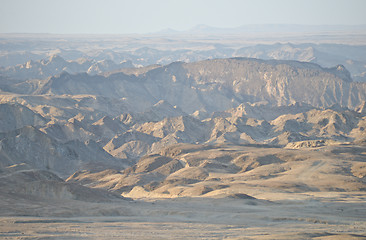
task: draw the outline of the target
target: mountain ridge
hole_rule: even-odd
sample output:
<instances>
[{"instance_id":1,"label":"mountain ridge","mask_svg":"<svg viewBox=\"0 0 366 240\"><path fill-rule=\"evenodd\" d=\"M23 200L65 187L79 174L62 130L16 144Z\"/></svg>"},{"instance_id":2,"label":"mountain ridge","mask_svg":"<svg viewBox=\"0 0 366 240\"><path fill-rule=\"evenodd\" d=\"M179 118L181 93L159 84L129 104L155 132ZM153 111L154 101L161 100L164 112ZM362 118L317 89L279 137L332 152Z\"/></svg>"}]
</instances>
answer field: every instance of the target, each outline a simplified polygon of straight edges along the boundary
<instances>
[{"instance_id":1,"label":"mountain ridge","mask_svg":"<svg viewBox=\"0 0 366 240\"><path fill-rule=\"evenodd\" d=\"M361 24L359 25L316 25L294 24L251 24L241 25L237 27L217 27L204 24L198 24L187 30L181 30L181 31L169 28L151 34L161 34L165 35L184 34L238 34L258 32L270 32L293 33L310 32L314 33L319 32L323 32L356 31L366 31L366 25Z\"/></svg>"},{"instance_id":2,"label":"mountain ridge","mask_svg":"<svg viewBox=\"0 0 366 240\"><path fill-rule=\"evenodd\" d=\"M331 68L323 68L317 64L286 60L262 60L247 58L222 59L208 60L192 63L177 62L152 69L141 75L130 75L118 73L107 76L90 76L83 74L72 75L68 74L52 78L45 83L42 89L34 92L40 94L50 93L59 95L66 94L86 94L99 95L119 98L123 97L129 100L139 110L144 104L137 106L138 102L144 102L146 106L151 106L160 100L164 100L173 105L179 106L184 112L191 113L197 110L205 110L210 112L229 108L244 102L253 102L266 101L271 102L275 105L286 105L296 102L302 102L321 107L326 107L336 104L350 108L354 108L366 99L365 93L366 84L353 82L347 69L341 65ZM143 97L137 101L136 95Z\"/></svg>"}]
</instances>

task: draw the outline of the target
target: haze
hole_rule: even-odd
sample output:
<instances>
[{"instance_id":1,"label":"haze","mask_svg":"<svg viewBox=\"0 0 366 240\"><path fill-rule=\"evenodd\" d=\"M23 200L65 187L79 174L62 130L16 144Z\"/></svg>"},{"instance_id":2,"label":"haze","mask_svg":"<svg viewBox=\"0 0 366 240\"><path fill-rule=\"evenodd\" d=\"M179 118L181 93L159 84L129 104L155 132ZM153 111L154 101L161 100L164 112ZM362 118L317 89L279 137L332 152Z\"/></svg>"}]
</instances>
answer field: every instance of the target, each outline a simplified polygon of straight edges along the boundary
<instances>
[{"instance_id":1,"label":"haze","mask_svg":"<svg viewBox=\"0 0 366 240\"><path fill-rule=\"evenodd\" d=\"M317 240L366 239L366 21L364 0L252 0L186 0L129 0L0 0L0 239L223 239L284 239Z\"/></svg>"},{"instance_id":2,"label":"haze","mask_svg":"<svg viewBox=\"0 0 366 240\"><path fill-rule=\"evenodd\" d=\"M125 0L121 1L113 0L102 1L94 0L81 0L77 1L69 0L57 0L53 1L43 0L28 1L24 0L2 0L0 11L0 33L82 33L103 34L150 33L169 28L182 31L187 30L199 24L203 24L216 27L237 27L242 25L259 24L290 24L313 25L355 25L366 24L366 18L364 14L366 7L366 1L358 0L299 0L295 1L289 0L272 1L268 0L253 1L231 0L227 1L213 0L199 0L175 1L165 0L151 1L147 0L131 1Z\"/></svg>"}]
</instances>

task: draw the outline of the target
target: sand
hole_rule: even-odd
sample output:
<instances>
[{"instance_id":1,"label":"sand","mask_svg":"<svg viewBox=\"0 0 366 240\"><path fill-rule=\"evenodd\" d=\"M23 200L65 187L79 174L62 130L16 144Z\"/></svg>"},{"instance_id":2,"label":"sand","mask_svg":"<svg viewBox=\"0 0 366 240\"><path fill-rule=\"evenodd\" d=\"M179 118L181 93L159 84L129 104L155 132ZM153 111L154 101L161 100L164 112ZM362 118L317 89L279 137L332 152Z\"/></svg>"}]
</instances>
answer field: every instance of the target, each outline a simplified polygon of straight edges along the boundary
<instances>
[{"instance_id":1,"label":"sand","mask_svg":"<svg viewBox=\"0 0 366 240\"><path fill-rule=\"evenodd\" d=\"M146 199L127 202L101 203L83 203L69 202L59 203L57 207L51 203L40 205L32 210L44 217L8 216L0 217L0 239L7 239L366 239L366 194L362 193L346 194L322 193L315 196L300 194L291 200L282 200L272 201L257 199L223 198L219 199L207 198ZM62 212L66 213L66 206L70 214L73 207L79 210L78 214L83 216L63 216ZM129 209L113 216L113 209L118 209L119 205L123 209ZM55 215L55 208L59 209L59 217L47 216L51 212Z\"/></svg>"}]
</instances>

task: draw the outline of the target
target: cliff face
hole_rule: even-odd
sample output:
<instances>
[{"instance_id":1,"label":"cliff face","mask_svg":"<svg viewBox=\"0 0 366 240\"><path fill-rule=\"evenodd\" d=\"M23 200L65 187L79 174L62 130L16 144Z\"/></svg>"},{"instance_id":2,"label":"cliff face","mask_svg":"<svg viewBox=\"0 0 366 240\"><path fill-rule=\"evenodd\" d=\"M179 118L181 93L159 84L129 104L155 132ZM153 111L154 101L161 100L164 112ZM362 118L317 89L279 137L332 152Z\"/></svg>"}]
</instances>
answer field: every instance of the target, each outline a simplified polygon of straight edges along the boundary
<instances>
[{"instance_id":1,"label":"cliff face","mask_svg":"<svg viewBox=\"0 0 366 240\"><path fill-rule=\"evenodd\" d=\"M100 76L89 76L85 74L74 75L64 74L50 79L37 93L45 94L88 94L106 96L116 98L125 98L131 106L139 111L154 104L160 100L164 100L173 105L179 106L183 111L190 114L198 110L204 110L209 112L220 111L236 106L244 102L252 102L267 101L274 105L287 105L296 102L303 102L318 107L327 107L337 104L345 107L354 108L365 100L366 84L353 82L348 71L341 65L331 68L323 68L316 64L293 61L262 60L242 58L226 59L209 60L193 63L182 63L178 62L165 66L155 68L140 75L112 74L106 77Z\"/></svg>"},{"instance_id":2,"label":"cliff face","mask_svg":"<svg viewBox=\"0 0 366 240\"><path fill-rule=\"evenodd\" d=\"M182 69L178 70L169 70L174 66L167 66L168 70L161 73L163 76L169 74L171 78L185 86L189 84L191 89L195 89L202 103L210 110L216 107L222 107L226 108L233 103L250 102L267 101L275 105L286 105L296 102L304 102L316 106L326 107L337 103L341 105L353 108L361 103L365 97L363 93L365 88L365 84L353 83L348 72L344 67L340 66L330 69L324 69L315 64L292 61L267 61L252 59L220 59L180 65ZM155 79L167 79L170 77L157 77L156 75ZM166 85L173 86L174 82L170 84L167 81ZM176 104L172 99L172 105Z\"/></svg>"}]
</instances>

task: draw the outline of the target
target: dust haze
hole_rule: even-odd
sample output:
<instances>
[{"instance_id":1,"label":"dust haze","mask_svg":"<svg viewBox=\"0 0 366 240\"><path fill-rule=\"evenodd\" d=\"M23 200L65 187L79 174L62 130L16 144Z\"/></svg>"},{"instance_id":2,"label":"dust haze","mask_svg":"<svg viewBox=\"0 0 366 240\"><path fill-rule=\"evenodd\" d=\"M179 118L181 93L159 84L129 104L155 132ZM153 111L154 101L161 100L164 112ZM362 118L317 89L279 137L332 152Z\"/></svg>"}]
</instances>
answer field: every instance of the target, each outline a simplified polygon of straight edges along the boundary
<instances>
[{"instance_id":1,"label":"dust haze","mask_svg":"<svg viewBox=\"0 0 366 240\"><path fill-rule=\"evenodd\" d=\"M0 238L8 239L366 239L366 43L366 30L361 26L335 26L330 29L293 26L262 26L262 31L256 30L258 26L249 26L236 29L217 29L202 25L188 31L180 32L169 29L156 33L140 35L77 35L27 34L0 34Z\"/></svg>"}]
</instances>

